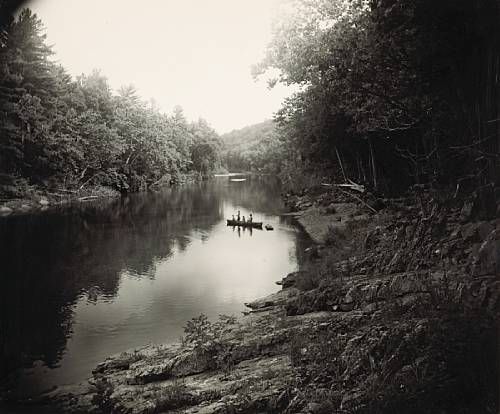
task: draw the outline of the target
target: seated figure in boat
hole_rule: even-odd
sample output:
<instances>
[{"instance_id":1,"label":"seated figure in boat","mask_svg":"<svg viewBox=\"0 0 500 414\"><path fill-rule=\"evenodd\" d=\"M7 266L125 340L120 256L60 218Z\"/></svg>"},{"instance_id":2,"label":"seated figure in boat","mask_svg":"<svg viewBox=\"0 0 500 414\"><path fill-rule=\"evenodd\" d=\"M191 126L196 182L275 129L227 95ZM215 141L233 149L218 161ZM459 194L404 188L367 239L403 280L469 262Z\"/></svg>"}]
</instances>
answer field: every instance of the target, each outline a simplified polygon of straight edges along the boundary
<instances>
[{"instance_id":1,"label":"seated figure in boat","mask_svg":"<svg viewBox=\"0 0 500 414\"><path fill-rule=\"evenodd\" d=\"M246 223L246 221L245 216L242 216L242 222L245 223Z\"/></svg>"}]
</instances>

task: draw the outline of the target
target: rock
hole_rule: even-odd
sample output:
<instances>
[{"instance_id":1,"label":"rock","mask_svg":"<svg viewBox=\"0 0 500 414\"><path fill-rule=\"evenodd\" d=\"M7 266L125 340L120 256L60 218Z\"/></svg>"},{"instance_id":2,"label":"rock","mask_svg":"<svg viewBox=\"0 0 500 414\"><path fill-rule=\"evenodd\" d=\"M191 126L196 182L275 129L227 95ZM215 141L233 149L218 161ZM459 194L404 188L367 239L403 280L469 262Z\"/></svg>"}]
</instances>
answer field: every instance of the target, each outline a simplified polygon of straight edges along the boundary
<instances>
[{"instance_id":1,"label":"rock","mask_svg":"<svg viewBox=\"0 0 500 414\"><path fill-rule=\"evenodd\" d=\"M48 199L44 197L43 197L39 200L39 204L42 206L48 206L50 203Z\"/></svg>"},{"instance_id":2,"label":"rock","mask_svg":"<svg viewBox=\"0 0 500 414\"><path fill-rule=\"evenodd\" d=\"M289 301L291 297L296 296L299 290L294 287L290 287L282 290L268 296L245 304L249 308L253 310L265 309L274 306L285 305Z\"/></svg>"},{"instance_id":3,"label":"rock","mask_svg":"<svg viewBox=\"0 0 500 414\"><path fill-rule=\"evenodd\" d=\"M296 282L297 278L297 276L299 272L294 272L290 273L284 278L276 284L283 286L281 287L284 289L294 286Z\"/></svg>"},{"instance_id":4,"label":"rock","mask_svg":"<svg viewBox=\"0 0 500 414\"><path fill-rule=\"evenodd\" d=\"M13 211L12 209L6 206L0 206L0 214L3 215L8 215L12 213Z\"/></svg>"},{"instance_id":5,"label":"rock","mask_svg":"<svg viewBox=\"0 0 500 414\"><path fill-rule=\"evenodd\" d=\"M168 379L171 377L171 363L169 360L168 362L156 365L149 365L145 367L136 368L132 367L131 372L127 374L126 379L126 383L130 385L141 385L146 384L150 382Z\"/></svg>"},{"instance_id":6,"label":"rock","mask_svg":"<svg viewBox=\"0 0 500 414\"><path fill-rule=\"evenodd\" d=\"M488 274L500 274L500 229L494 229L490 233L481 244L474 259L474 275L476 276Z\"/></svg>"},{"instance_id":7,"label":"rock","mask_svg":"<svg viewBox=\"0 0 500 414\"><path fill-rule=\"evenodd\" d=\"M96 367L92 372L94 374L101 374L115 371L128 370L130 366L134 361L131 355L123 354L118 357L110 358L99 364Z\"/></svg>"},{"instance_id":8,"label":"rock","mask_svg":"<svg viewBox=\"0 0 500 414\"><path fill-rule=\"evenodd\" d=\"M409 241L413 238L413 235L415 231L415 227L412 225L407 225L405 229L406 240Z\"/></svg>"},{"instance_id":9,"label":"rock","mask_svg":"<svg viewBox=\"0 0 500 414\"><path fill-rule=\"evenodd\" d=\"M312 402L307 405L306 412L309 414L316 414L322 411L322 406L321 404Z\"/></svg>"},{"instance_id":10,"label":"rock","mask_svg":"<svg viewBox=\"0 0 500 414\"><path fill-rule=\"evenodd\" d=\"M318 247L316 246L312 246L305 249L305 253L307 254L310 259L315 259L319 258Z\"/></svg>"}]
</instances>

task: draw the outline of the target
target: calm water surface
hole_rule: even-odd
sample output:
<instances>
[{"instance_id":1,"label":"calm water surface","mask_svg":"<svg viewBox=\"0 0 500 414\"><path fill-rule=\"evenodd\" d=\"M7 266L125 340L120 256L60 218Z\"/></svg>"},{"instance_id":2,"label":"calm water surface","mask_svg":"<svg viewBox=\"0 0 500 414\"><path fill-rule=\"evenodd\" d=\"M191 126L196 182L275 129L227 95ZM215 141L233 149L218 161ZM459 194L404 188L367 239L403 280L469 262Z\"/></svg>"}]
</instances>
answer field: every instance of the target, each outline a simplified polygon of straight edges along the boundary
<instances>
[{"instance_id":1,"label":"calm water surface","mask_svg":"<svg viewBox=\"0 0 500 414\"><path fill-rule=\"evenodd\" d=\"M229 177L221 177L211 181L153 194L134 195L126 198L29 216L0 219L0 379L8 378L19 395L32 395L55 386L85 380L95 366L109 355L146 344L178 341L187 320L203 313L214 319L219 314L239 314L244 308L243 303L277 290L275 281L298 268L300 254L309 241L290 220L277 216L284 210L279 197L279 184L272 180L253 177L245 181L231 181ZM273 224L275 231L231 229L224 221L239 209L246 217L252 211L255 220Z\"/></svg>"}]
</instances>

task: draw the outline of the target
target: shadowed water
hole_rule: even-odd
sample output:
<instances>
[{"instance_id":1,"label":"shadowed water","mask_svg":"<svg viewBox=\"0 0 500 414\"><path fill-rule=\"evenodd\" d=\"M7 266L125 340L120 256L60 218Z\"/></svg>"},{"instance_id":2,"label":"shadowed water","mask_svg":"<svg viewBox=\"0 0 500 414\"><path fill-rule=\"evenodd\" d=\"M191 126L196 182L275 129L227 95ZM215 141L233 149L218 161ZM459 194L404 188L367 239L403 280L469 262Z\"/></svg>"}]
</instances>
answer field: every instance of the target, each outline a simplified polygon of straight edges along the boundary
<instances>
[{"instance_id":1,"label":"shadowed water","mask_svg":"<svg viewBox=\"0 0 500 414\"><path fill-rule=\"evenodd\" d=\"M226 176L211 181L153 194L136 195L37 215L13 217L0 219L0 378L6 379L17 395L32 395L55 386L84 380L95 366L109 355L149 343L173 342L180 339L186 320L203 313L214 319L219 314L239 314L244 308L243 303L277 290L274 282L298 267L298 254L309 241L288 219L277 216L283 209L279 196L279 183L273 180L253 177L243 181L232 181ZM274 231L228 228L225 221L237 210L247 216L252 211L255 220L273 225Z\"/></svg>"}]
</instances>

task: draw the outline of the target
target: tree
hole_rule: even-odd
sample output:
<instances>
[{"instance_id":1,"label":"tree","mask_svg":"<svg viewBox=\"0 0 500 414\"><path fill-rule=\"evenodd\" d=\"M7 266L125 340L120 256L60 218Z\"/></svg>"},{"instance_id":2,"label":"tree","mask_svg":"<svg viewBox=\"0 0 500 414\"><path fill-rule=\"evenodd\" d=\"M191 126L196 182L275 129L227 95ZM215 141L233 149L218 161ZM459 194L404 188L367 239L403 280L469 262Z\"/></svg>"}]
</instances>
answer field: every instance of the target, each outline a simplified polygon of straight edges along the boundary
<instances>
[{"instance_id":1,"label":"tree","mask_svg":"<svg viewBox=\"0 0 500 414\"><path fill-rule=\"evenodd\" d=\"M0 174L5 177L47 187L62 186L79 190L92 185L106 185L125 192L141 190L159 182L171 184L182 180L185 174L207 174L219 165L220 144L216 133L206 122L188 123L180 107L176 107L172 116L160 113L157 107L143 102L132 85L122 87L115 96L112 91L105 76L95 70L89 75L82 74L74 80L59 66L50 60L51 50L46 44L42 22L27 8L15 18L6 19L2 17L3 30L0 34ZM6 2L1 2L0 7L5 9Z\"/></svg>"},{"instance_id":2,"label":"tree","mask_svg":"<svg viewBox=\"0 0 500 414\"><path fill-rule=\"evenodd\" d=\"M265 59L254 68L256 76L273 67L281 72L279 81L300 86L300 91L287 101L276 118L284 135L294 149L289 154L289 163L299 162L301 172L309 169L325 172L343 180L339 172L341 164L345 175L364 182L384 191L399 191L414 183L449 184L460 178L463 164L468 165L468 174L477 175L472 159L455 150L482 140L473 134L464 135L463 131L477 130L468 119L496 119L498 87L492 76L499 71L493 62L499 56L498 37L498 2L443 1L437 5L429 0L341 0L321 0L317 1L295 0L292 9L277 26ZM490 174L482 177L483 184L492 179L498 183L498 174L492 165L499 160L492 155L493 138L483 156L489 159ZM472 70L479 62L486 68L480 77ZM471 116L476 107L490 115ZM482 120L480 131L489 129L497 136ZM481 26L489 28L490 37Z\"/></svg>"},{"instance_id":3,"label":"tree","mask_svg":"<svg viewBox=\"0 0 500 414\"><path fill-rule=\"evenodd\" d=\"M221 143L217 134L204 119L200 119L195 123L191 123L191 130L193 138L191 149L191 154L192 168L204 175L208 174L218 167L220 163L219 155L221 147Z\"/></svg>"}]
</instances>

